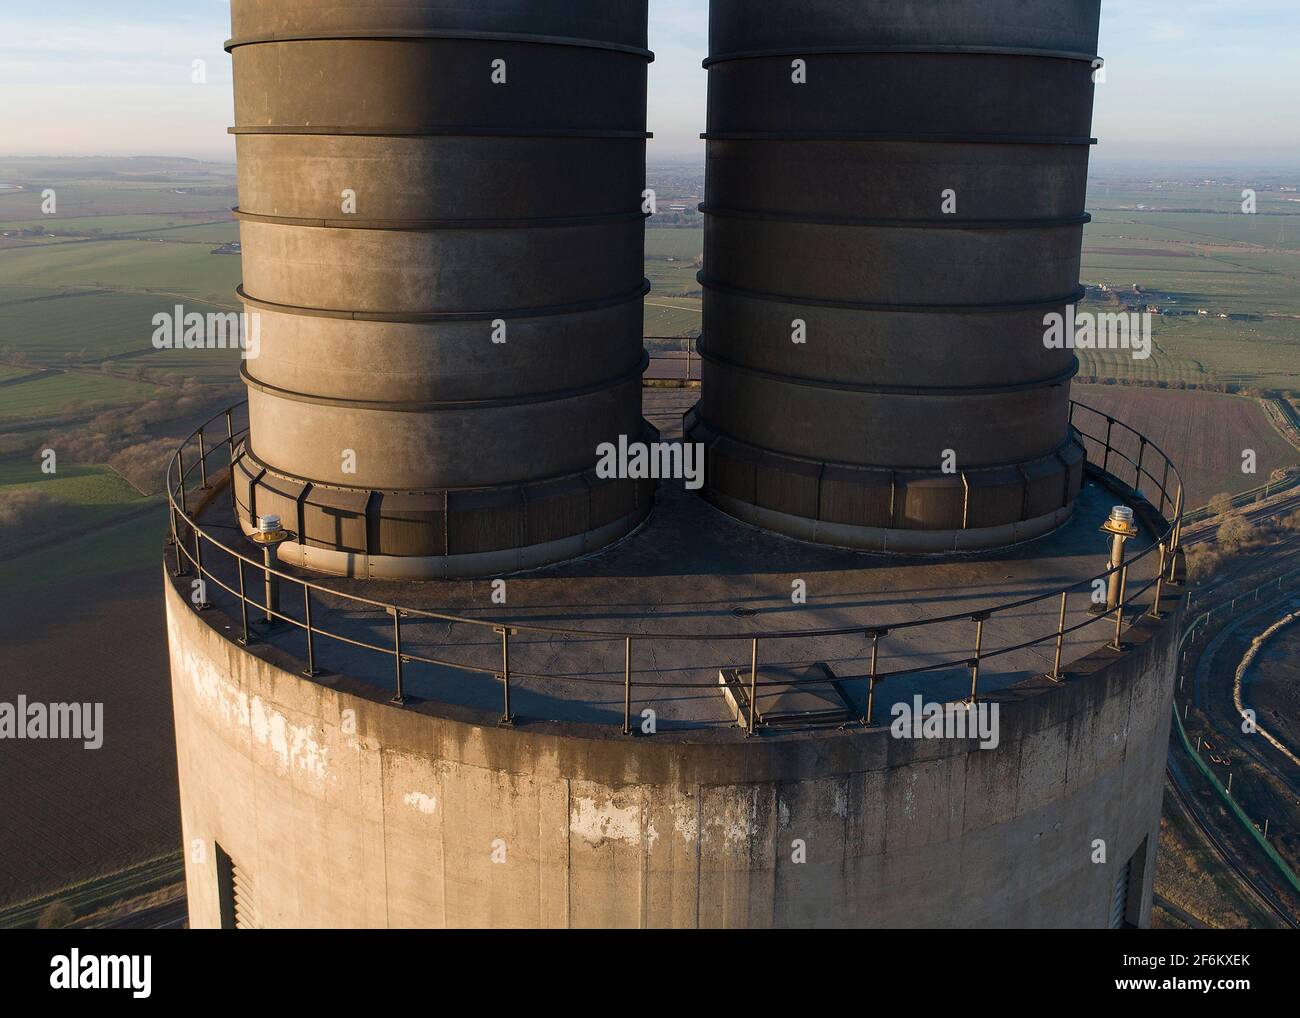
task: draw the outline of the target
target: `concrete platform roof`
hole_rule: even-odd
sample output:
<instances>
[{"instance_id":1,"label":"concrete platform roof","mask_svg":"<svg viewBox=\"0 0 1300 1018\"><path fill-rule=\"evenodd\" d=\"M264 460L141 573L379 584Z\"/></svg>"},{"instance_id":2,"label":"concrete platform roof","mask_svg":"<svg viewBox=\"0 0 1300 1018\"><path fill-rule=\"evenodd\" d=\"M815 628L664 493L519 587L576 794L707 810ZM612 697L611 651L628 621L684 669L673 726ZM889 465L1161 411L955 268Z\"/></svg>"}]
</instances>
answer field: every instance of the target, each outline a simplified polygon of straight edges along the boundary
<instances>
[{"instance_id":1,"label":"concrete platform roof","mask_svg":"<svg viewBox=\"0 0 1300 1018\"><path fill-rule=\"evenodd\" d=\"M1114 614L1091 623L1092 579L1107 570L1108 538L1097 529L1120 498L1095 480L1086 484L1071 522L1044 538L1001 551L938 558L878 555L812 545L756 530L723 515L676 482L661 482L657 507L647 523L625 541L585 559L498 579L407 582L331 578L283 569L320 587L312 593L315 663L326 683L345 676L380 690L395 690L394 619L379 605L398 604L411 611L400 618L403 694L418 709L463 716L503 713L502 636L494 626L510 627L510 709L517 725L539 722L623 727L628 640L632 679L629 713L636 728L651 709L658 731L734 731L735 713L718 682L721 669L749 670L757 639L759 701L821 661L829 667L855 716L865 714L873 630L890 630L879 642L878 675L897 673L877 684L873 721L888 724L890 707L920 694L928 701L949 702L969 696L978 614L999 609L984 623L979 688L983 695L1052 671L1061 589L1078 585L1067 597L1067 630L1063 658L1067 662L1100 649L1114 637ZM302 587L285 580L281 612L292 621L265 628L251 608L252 638L306 660ZM210 576L209 601L224 611L233 639L241 625L238 601L227 592L239 587L232 557L205 545L203 569ZM206 534L252 558L258 552L234 530L225 492L211 498L198 519ZM1149 530L1129 542L1131 594L1154 582L1159 557ZM683 398L682 392L651 389L646 394L666 425ZM258 571L244 567L253 600L263 601ZM470 622L422 617L420 611L457 616Z\"/></svg>"}]
</instances>

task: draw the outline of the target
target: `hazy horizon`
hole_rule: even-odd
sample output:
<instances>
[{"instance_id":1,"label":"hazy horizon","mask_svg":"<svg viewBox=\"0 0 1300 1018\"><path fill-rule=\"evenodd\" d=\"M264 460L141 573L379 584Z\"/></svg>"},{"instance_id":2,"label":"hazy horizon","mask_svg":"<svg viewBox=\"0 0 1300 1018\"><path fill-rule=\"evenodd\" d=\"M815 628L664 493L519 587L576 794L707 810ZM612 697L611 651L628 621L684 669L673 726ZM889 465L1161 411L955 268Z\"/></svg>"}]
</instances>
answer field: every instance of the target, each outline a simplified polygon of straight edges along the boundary
<instances>
[{"instance_id":1,"label":"hazy horizon","mask_svg":"<svg viewBox=\"0 0 1300 1018\"><path fill-rule=\"evenodd\" d=\"M233 163L230 57L221 48L229 33L229 4L223 0L102 2L51 0L38 8L0 13L0 94L11 119L3 156L166 156ZM1107 0L1103 5L1100 53L1107 60L1106 81L1097 88L1094 164L1099 171L1179 167L1180 171L1286 172L1300 168L1300 136L1294 112L1300 102L1300 8L1291 0L1244 0L1231 8L1199 0ZM708 0L651 0L650 44L657 58L650 71L650 163L702 162L707 74L700 65L707 52ZM191 82L194 60L206 62L206 84Z\"/></svg>"}]
</instances>

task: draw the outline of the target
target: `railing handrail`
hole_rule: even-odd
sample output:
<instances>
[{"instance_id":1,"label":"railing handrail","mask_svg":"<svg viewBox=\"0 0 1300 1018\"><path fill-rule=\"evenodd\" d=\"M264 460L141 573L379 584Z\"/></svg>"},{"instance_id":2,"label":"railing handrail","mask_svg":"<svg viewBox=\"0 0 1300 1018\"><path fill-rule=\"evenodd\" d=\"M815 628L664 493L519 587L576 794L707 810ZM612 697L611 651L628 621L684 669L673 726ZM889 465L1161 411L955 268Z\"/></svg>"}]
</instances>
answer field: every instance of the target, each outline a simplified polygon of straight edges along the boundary
<instances>
[{"instance_id":1,"label":"railing handrail","mask_svg":"<svg viewBox=\"0 0 1300 1018\"><path fill-rule=\"evenodd\" d=\"M686 633L580 629L526 623L515 619L477 618L419 608L396 602L373 599L274 569L271 575L331 596L387 611L399 610L405 614L437 621L490 628L505 626L521 631L539 634L607 639L640 638L674 641L750 640L757 634L762 640L817 638L852 635L887 627L891 632L972 619L975 615L996 614L1024 607L1093 585L1119 571L1119 567L1113 567L1102 572L1048 592L998 604L990 608L975 609L947 615L892 623L887 626L857 625L823 629L775 631L759 633ZM167 471L168 500L189 528L197 532L210 544L264 573L264 564L224 545L201 527L176 500L179 490L171 484L171 471L178 459L173 456ZM1178 523L1177 517L1150 546L1126 561L1131 566L1159 549L1161 542L1172 534ZM218 419L244 405L240 403L215 415L189 435L182 444L182 448ZM1139 437L1144 437L1129 426L1094 409L1072 401L1074 406L1102 416ZM1181 490L1181 476L1160 448L1148 440L1146 444L1170 465ZM1142 472L1155 483L1170 502L1167 491L1145 467ZM1136 467L1136 462L1112 447L1112 452ZM185 476L191 475L198 466L198 461L185 469ZM1097 437L1080 432L1086 438L1101 442ZM245 428L236 433L237 438L247 433ZM858 607L865 609L872 607L864 603ZM210 456L214 450L209 448L205 455Z\"/></svg>"},{"instance_id":2,"label":"railing handrail","mask_svg":"<svg viewBox=\"0 0 1300 1018\"><path fill-rule=\"evenodd\" d=\"M1106 452L1102 473L1123 484L1108 468L1112 456L1130 464L1134 470L1133 496L1141 497L1144 476L1161 492L1157 513L1165 525L1151 545L1123 563L1071 584L989 607L922 619L904 620L881 626L866 624L807 630L759 632L640 632L582 629L496 618L471 617L371 598L293 574L257 560L214 537L186 507L186 480L197 469L207 489L208 459L220 445L228 448L233 486L233 468L243 454L248 428L234 429L234 414L247 405L243 401L215 414L187 436L168 463L165 480L178 573L182 556L197 567L200 576L240 600L246 639L248 606L307 632L309 674L314 674L314 635L394 657L397 669L397 702L402 702L402 662L417 662L503 679L506 708L502 721L509 722L509 678L547 679L552 677L510 668L509 638L520 633L598 641L624 641L626 652L625 677L614 680L591 675L570 675L570 681L625 686L624 732L630 732L631 652L634 641L720 642L751 641L754 650L749 681L750 689L777 683L757 679L757 642L799 640L861 635L873 639L873 652L881 637L901 631L960 622L976 623L975 655L877 673L873 654L871 686L890 678L968 666L972 669L971 699L976 698L980 662L1055 641L1057 662L1050 677L1059 680L1061 650L1065 637L1116 614L1113 647L1119 648L1124 611L1156 586L1151 614L1158 614L1161 586L1173 578L1173 561L1179 546L1183 516L1184 490L1180 471L1158 445L1121 420L1072 400L1069 419L1073 434L1099 444ZM502 635L502 667L496 668L426 657L401 647L400 620L403 616L487 629ZM311 592L381 611L394 618L394 645L380 646L324 629L311 621ZM1060 621L1047 635L1005 647L983 650L984 623L1001 614L1053 599L1061 601ZM306 623L280 611L278 604L261 604L245 590L244 570L247 565L267 580L287 581L303 592ZM1119 572L1120 594L1117 605L1067 627L1065 621L1068 594L1108 580ZM231 557L239 573L239 590L232 589L202 564L202 542ZM1158 573L1140 589L1128 589L1130 567L1159 551ZM1108 423L1104 440L1074 425L1076 410L1091 413ZM1112 444L1116 425L1140 441L1137 461ZM636 684L648 688L703 688L700 682L645 681ZM226 430L220 441L206 442L206 430L219 420L225 420ZM1158 478L1144 462L1148 449L1163 461L1163 478ZM197 439L198 459L186 464L185 451ZM823 681L817 677L780 681L784 686ZM193 552L180 540L183 528L193 536ZM748 730L753 731L755 706L751 700ZM1163 515L1166 503L1175 511L1171 522ZM871 696L863 723L870 724ZM1177 485L1171 496L1170 477Z\"/></svg>"}]
</instances>

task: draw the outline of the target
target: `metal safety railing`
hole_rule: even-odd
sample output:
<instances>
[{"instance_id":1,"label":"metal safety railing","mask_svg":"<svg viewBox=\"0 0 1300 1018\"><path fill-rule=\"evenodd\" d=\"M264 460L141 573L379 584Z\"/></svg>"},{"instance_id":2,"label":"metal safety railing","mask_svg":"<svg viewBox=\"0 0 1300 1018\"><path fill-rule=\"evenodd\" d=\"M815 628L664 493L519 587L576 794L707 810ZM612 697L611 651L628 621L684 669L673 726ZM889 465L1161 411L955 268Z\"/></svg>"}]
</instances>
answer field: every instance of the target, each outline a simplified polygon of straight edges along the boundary
<instances>
[{"instance_id":1,"label":"metal safety railing","mask_svg":"<svg viewBox=\"0 0 1300 1018\"><path fill-rule=\"evenodd\" d=\"M393 662L393 703L406 703L403 666L416 663L492 677L501 684L502 724L514 724L510 702L512 682L555 678L511 667L511 639L524 634L588 641L616 641L622 645L623 733L632 734L633 689L719 690L715 683L665 681L662 677L636 677L635 652L638 644L659 642L748 643L746 732L755 733L758 692L763 687L821 683L824 679L760 680L761 646L775 642L859 635L871 641L866 707L858 721L870 727L878 686L904 676L969 668L969 704L978 702L981 669L987 661L1036 647L1053 645L1052 681L1063 681L1062 656L1067 638L1096 624L1114 625L1109 648L1121 651L1125 620L1134 620L1132 610L1152 594L1147 616L1159 619L1165 585L1174 582L1181 540L1184 488L1177 467L1155 444L1129 426L1097 410L1071 402L1070 423L1104 482L1122 497L1144 500L1155 512L1155 542L1122 564L1046 594L1036 594L980 610L876 626L866 625L760 633L640 633L541 625L512 620L475 618L369 598L285 571L264 549L260 562L243 534L226 544L197 518L215 492L209 460L217 456L217 469L234 468L242 454L247 427L236 427L236 417L247 405L240 403L206 421L183 442L168 465L166 480L174 576L197 572L199 594L191 601L196 610L208 609L207 590L210 583L238 601L242 644L251 643L259 634L250 620L250 610L269 626L284 622L305 636L305 675L316 676L320 638L387 656ZM473 664L420 655L403 645L403 618L474 627L499 637L499 663ZM953 625L969 625L971 654L884 672L879 669L881 642L901 631ZM392 619L391 642L376 644L330 629L313 614L313 606L330 602L384 613ZM1000 616L1041 604L1059 608L1056 625L1041 636L989 650L985 638ZM1114 605L1067 626L1069 594L1106 588L1117 573L1119 596ZM1140 587L1128 583L1131 568L1154 554L1158 556L1153 577ZM204 549L233 563L237 581L223 582ZM300 591L303 617L297 618L282 607L284 589ZM1105 424L1104 436L1084 431L1076 420L1086 414ZM596 675L569 676L569 681L605 685L621 681ZM253 597L249 574L264 591L262 602ZM236 521L240 514L232 482L230 494ZM1148 489L1159 494L1158 502L1143 494ZM196 471L199 493L192 487ZM1122 435L1127 448L1115 443ZM215 440L210 431L222 427ZM1112 468L1134 478L1111 473Z\"/></svg>"}]
</instances>

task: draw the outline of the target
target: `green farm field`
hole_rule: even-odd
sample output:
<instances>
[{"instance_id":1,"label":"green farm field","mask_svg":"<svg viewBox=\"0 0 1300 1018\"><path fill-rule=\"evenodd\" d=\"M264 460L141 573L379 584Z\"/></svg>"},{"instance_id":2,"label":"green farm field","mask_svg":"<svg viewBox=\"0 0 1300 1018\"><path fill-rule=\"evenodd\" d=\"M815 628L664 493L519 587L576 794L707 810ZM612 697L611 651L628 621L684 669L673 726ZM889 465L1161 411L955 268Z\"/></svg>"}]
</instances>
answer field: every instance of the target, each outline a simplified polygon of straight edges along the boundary
<instances>
[{"instance_id":1,"label":"green farm field","mask_svg":"<svg viewBox=\"0 0 1300 1018\"><path fill-rule=\"evenodd\" d=\"M197 299L232 308L238 306L233 293L241 277L240 258L213 254L203 245L127 240L104 240L43 245L28 249L7 249L0 252L0 279L11 288L26 284L38 289L59 286L68 289L108 289Z\"/></svg>"},{"instance_id":2,"label":"green farm field","mask_svg":"<svg viewBox=\"0 0 1300 1018\"><path fill-rule=\"evenodd\" d=\"M703 250L703 230L698 228L653 228L646 230L646 274L653 288L651 297L680 297L700 294L700 288L696 278L699 268L697 261Z\"/></svg>"},{"instance_id":3,"label":"green farm field","mask_svg":"<svg viewBox=\"0 0 1300 1018\"><path fill-rule=\"evenodd\" d=\"M1208 181L1185 183L1093 180L1088 205L1095 220L1086 228L1081 276L1084 283L1129 293L1134 285L1142 287L1141 303L1190 313L1153 318L1154 355L1149 361L1136 361L1122 352L1081 352L1083 375L1116 380L1269 389L1290 395L1300 392L1300 204L1297 193L1273 184L1244 181ZM1249 186L1257 191L1257 212L1243 213L1241 192ZM1096 311L1106 306L1093 295L1088 302Z\"/></svg>"},{"instance_id":4,"label":"green farm field","mask_svg":"<svg viewBox=\"0 0 1300 1018\"><path fill-rule=\"evenodd\" d=\"M652 353L681 349L681 343L667 340L662 337L699 336L702 319L702 292L696 277L699 270L696 262L703 252L703 228L652 228L646 230L646 274L652 285L652 292L646 298L644 318L644 334L647 338L647 346Z\"/></svg>"},{"instance_id":5,"label":"green farm field","mask_svg":"<svg viewBox=\"0 0 1300 1018\"><path fill-rule=\"evenodd\" d=\"M87 412L130 403L142 402L158 394L158 386L114 377L78 372L61 372L56 374L19 383L0 390L0 423L31 420L77 412Z\"/></svg>"},{"instance_id":6,"label":"green farm field","mask_svg":"<svg viewBox=\"0 0 1300 1018\"><path fill-rule=\"evenodd\" d=\"M81 538L100 528L113 525L132 515L146 505L158 503L160 499L143 496L122 477L106 467L80 464L60 465L55 474L43 474L36 459L11 457L0 461L0 506L6 493L16 488L31 488L51 498L59 507L52 522L24 533L20 530L0 532L0 557L11 559L22 556L25 550L57 543L60 537ZM60 557L53 548L45 557L52 560Z\"/></svg>"},{"instance_id":7,"label":"green farm field","mask_svg":"<svg viewBox=\"0 0 1300 1018\"><path fill-rule=\"evenodd\" d=\"M25 219L0 221L0 232L38 230L59 238L131 235L182 229L208 223L223 223L234 224L233 218L227 213L224 219L211 212L190 213L83 216L43 216Z\"/></svg>"},{"instance_id":8,"label":"green farm field","mask_svg":"<svg viewBox=\"0 0 1300 1018\"><path fill-rule=\"evenodd\" d=\"M653 293L647 298L644 315L644 334L647 339L647 344L653 348L655 339L699 335L702 319L702 302L698 299L659 297Z\"/></svg>"},{"instance_id":9,"label":"green farm field","mask_svg":"<svg viewBox=\"0 0 1300 1018\"><path fill-rule=\"evenodd\" d=\"M0 305L0 335L7 350L22 353L29 364L49 365L62 363L68 355L83 356L93 361L154 351L151 342L153 331L152 319L157 312L170 313L182 299L130 291L89 290ZM191 309L205 311L216 309L216 305L201 305ZM184 300L187 307L195 302Z\"/></svg>"}]
</instances>

